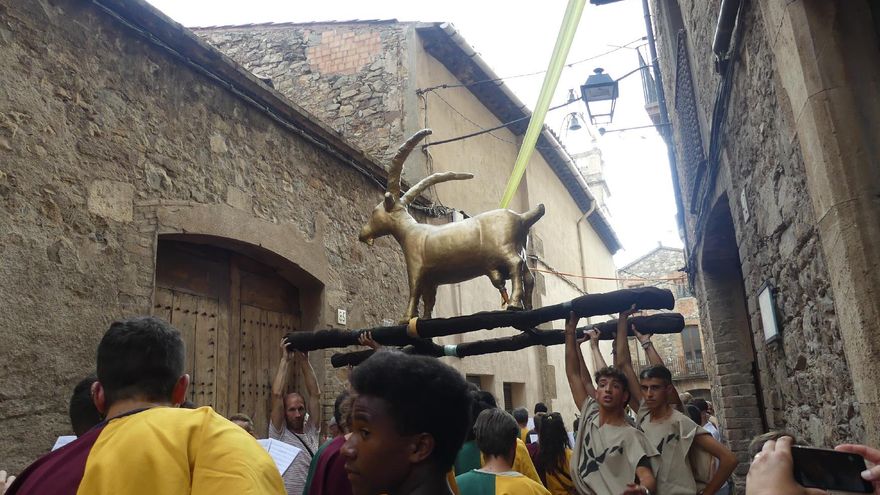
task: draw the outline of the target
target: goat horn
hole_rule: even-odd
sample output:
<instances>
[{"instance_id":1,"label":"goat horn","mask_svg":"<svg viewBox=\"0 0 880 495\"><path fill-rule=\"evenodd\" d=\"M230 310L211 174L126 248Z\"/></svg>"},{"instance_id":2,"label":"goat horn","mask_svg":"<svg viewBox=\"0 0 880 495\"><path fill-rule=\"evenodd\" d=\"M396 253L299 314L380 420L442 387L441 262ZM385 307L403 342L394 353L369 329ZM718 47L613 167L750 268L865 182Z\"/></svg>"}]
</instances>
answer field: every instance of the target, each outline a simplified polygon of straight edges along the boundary
<instances>
[{"instance_id":1,"label":"goat horn","mask_svg":"<svg viewBox=\"0 0 880 495\"><path fill-rule=\"evenodd\" d=\"M468 173L444 172L437 172L421 180L409 189L400 200L404 205L408 205L413 201L426 189L435 184L453 180L464 180L473 178L475 175Z\"/></svg>"},{"instance_id":2,"label":"goat horn","mask_svg":"<svg viewBox=\"0 0 880 495\"><path fill-rule=\"evenodd\" d=\"M388 171L387 190L396 198L400 198L400 191L401 175L404 162L419 141L420 141L426 136L432 133L432 129L422 129L409 138L406 142L401 145L398 150L392 161Z\"/></svg>"}]
</instances>

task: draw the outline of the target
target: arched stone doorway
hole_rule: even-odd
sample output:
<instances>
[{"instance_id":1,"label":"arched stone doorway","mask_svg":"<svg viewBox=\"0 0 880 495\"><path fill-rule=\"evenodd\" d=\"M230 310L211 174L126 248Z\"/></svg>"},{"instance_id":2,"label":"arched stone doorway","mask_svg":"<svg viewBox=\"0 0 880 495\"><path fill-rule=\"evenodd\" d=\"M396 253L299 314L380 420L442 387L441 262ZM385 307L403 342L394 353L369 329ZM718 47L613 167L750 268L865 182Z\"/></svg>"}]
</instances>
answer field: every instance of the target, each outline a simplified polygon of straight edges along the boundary
<instances>
[{"instance_id":1,"label":"arched stone doorway","mask_svg":"<svg viewBox=\"0 0 880 495\"><path fill-rule=\"evenodd\" d=\"M211 405L224 417L240 411L251 416L260 435L267 433L272 381L281 355L278 342L287 331L312 330L327 317L324 301L324 289L329 278L329 264L323 244L323 220L316 218L314 234L309 238L289 224L258 219L246 211L222 204L208 205L170 202L144 206L144 217L154 218L158 233L156 256L153 313L169 320L182 331L188 345L187 368L194 378L189 398L198 405ZM298 366L292 366L288 390L305 390L302 377L297 376ZM323 381L323 367L313 361L319 383Z\"/></svg>"},{"instance_id":2,"label":"arched stone doorway","mask_svg":"<svg viewBox=\"0 0 880 495\"><path fill-rule=\"evenodd\" d=\"M303 305L315 300L315 284L297 279L281 267L286 261L258 247L226 239L195 235L172 234L160 236L157 249L153 314L169 321L181 332L187 348L186 371L192 376L188 399L199 406L210 405L224 417L240 411L252 417L259 435L267 431L271 400L271 387L281 353L279 343L283 335L303 328ZM303 390L304 385L297 366L293 366L288 390Z\"/></svg>"},{"instance_id":3,"label":"arched stone doorway","mask_svg":"<svg viewBox=\"0 0 880 495\"><path fill-rule=\"evenodd\" d=\"M715 409L732 449L741 461L736 474L744 476L748 468L748 445L751 438L766 431L767 427L754 342L747 307L741 266L733 221L727 195L721 195L709 215L700 251L700 276L697 283L703 304L701 312L706 341L711 351L708 357L715 372L712 380Z\"/></svg>"}]
</instances>

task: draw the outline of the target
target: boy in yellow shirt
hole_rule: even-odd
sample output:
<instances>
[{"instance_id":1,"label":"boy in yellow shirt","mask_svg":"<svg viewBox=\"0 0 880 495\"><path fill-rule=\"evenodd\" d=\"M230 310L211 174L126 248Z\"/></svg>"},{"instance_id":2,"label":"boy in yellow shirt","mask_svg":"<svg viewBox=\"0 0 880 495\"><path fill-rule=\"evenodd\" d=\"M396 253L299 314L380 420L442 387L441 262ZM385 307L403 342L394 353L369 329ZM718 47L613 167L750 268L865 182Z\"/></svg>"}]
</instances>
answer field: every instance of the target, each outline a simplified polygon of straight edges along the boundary
<instances>
[{"instance_id":1,"label":"boy in yellow shirt","mask_svg":"<svg viewBox=\"0 0 880 495\"><path fill-rule=\"evenodd\" d=\"M512 465L516 450L519 428L514 418L509 414L499 409L495 408L482 411L474 425L477 446L485 458L485 463L482 468L473 470L456 477L457 482L461 495L550 495L549 491L540 484L513 470Z\"/></svg>"},{"instance_id":2,"label":"boy in yellow shirt","mask_svg":"<svg viewBox=\"0 0 880 495\"><path fill-rule=\"evenodd\" d=\"M185 400L190 377L184 373L184 344L178 331L162 320L152 317L143 317L114 322L101 340L97 354L97 382L92 385L92 394L97 410L108 419L93 428L69 444L44 456L26 469L9 489L6 495L68 494L108 495L124 493L130 495L169 494L215 495L221 493L286 495L280 475L273 461L252 436L208 407L185 409L177 407Z\"/></svg>"}]
</instances>

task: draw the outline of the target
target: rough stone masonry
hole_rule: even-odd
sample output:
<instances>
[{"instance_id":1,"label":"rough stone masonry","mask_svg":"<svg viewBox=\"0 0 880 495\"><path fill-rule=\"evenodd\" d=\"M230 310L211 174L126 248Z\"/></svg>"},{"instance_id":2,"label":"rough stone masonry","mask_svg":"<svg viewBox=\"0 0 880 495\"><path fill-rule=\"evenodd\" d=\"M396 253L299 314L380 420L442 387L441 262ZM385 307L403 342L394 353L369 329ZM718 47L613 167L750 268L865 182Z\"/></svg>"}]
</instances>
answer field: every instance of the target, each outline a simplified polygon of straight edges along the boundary
<instances>
[{"instance_id":1,"label":"rough stone masonry","mask_svg":"<svg viewBox=\"0 0 880 495\"><path fill-rule=\"evenodd\" d=\"M50 3L0 0L0 84L5 98L0 99L0 323L5 334L0 359L0 448L5 454L3 468L15 473L51 447L56 436L68 433L67 400L74 384L93 369L97 341L114 318L151 313L156 247L163 216L202 208L246 219L239 223L256 237L249 243L268 246L277 240L259 232L274 232L316 247L300 254L302 264L321 264L327 272L320 298L322 324L331 324L336 307L348 308L350 325L374 324L403 310L404 267L398 251L382 246L370 250L356 240L358 231L381 194L376 184L287 130L227 90L139 36L90 4L64 0ZM325 387L325 408L331 406L340 382L330 375L318 377ZM197 38L181 30L178 40L197 51ZM222 217L204 219L204 230L214 229ZM217 53L216 64L228 64Z\"/></svg>"},{"instance_id":2,"label":"rough stone masonry","mask_svg":"<svg viewBox=\"0 0 880 495\"><path fill-rule=\"evenodd\" d=\"M403 90L408 74L401 56L404 45L405 31L395 22L366 21L343 24L323 23L254 25L237 27L199 28L194 32L260 77L271 78L273 85L283 94L302 105L369 153L385 159L403 139Z\"/></svg>"}]
</instances>

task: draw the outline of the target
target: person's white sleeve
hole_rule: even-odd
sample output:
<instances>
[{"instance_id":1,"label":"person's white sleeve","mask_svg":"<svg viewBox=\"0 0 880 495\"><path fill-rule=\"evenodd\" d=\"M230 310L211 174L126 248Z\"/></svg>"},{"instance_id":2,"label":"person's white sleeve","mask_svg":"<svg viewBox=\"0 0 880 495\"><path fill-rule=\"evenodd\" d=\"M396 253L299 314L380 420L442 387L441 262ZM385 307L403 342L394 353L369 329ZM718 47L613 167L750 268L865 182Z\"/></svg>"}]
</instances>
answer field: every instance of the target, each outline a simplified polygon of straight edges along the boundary
<instances>
[{"instance_id":1,"label":"person's white sleeve","mask_svg":"<svg viewBox=\"0 0 880 495\"><path fill-rule=\"evenodd\" d=\"M269 422L268 434L268 438L277 440L281 440L283 435L283 425L281 430L275 428L275 427L271 420Z\"/></svg>"}]
</instances>

